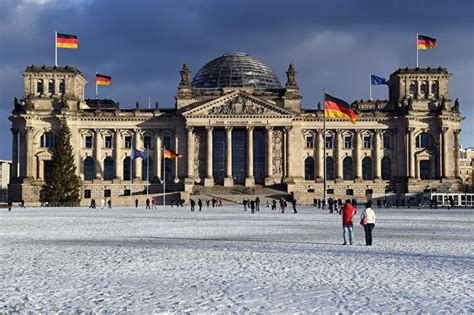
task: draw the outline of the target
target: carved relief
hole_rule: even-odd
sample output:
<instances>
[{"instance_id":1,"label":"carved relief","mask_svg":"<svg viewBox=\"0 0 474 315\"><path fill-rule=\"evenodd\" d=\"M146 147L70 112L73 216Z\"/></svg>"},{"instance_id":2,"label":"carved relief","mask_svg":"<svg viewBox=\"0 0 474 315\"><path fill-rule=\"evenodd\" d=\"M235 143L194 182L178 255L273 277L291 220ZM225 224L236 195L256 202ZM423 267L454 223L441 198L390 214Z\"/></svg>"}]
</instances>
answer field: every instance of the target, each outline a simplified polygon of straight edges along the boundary
<instances>
[{"instance_id":1,"label":"carved relief","mask_svg":"<svg viewBox=\"0 0 474 315\"><path fill-rule=\"evenodd\" d=\"M205 160L206 154L206 140L207 134L205 134L205 130L202 128L195 128L194 145L194 164L195 168L194 171L194 175L195 181L199 183L201 178L205 177L206 173L206 158Z\"/></svg>"},{"instance_id":2,"label":"carved relief","mask_svg":"<svg viewBox=\"0 0 474 315\"><path fill-rule=\"evenodd\" d=\"M208 114L213 115L224 115L245 114L265 114L268 110L267 108L254 104L249 100L245 100L240 96L239 96L232 100L228 103L220 106L209 109Z\"/></svg>"},{"instance_id":3,"label":"carved relief","mask_svg":"<svg viewBox=\"0 0 474 315\"><path fill-rule=\"evenodd\" d=\"M273 174L276 176L283 176L283 144L284 146L283 137L283 130L279 129L275 129L273 132L273 139L272 152L273 162L272 160L273 168Z\"/></svg>"}]
</instances>

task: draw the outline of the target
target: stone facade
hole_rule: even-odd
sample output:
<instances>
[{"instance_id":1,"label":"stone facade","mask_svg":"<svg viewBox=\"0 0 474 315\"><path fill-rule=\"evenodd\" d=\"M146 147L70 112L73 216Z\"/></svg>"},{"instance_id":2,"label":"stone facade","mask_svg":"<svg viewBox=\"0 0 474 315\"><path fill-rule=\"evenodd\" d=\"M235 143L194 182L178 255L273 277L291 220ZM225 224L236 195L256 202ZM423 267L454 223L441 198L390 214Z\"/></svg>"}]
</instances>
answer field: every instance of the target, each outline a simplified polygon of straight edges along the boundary
<instances>
[{"instance_id":1,"label":"stone facade","mask_svg":"<svg viewBox=\"0 0 474 315\"><path fill-rule=\"evenodd\" d=\"M448 96L448 82L450 75L446 69L398 69L388 79L389 100L362 100L352 103L360 117L355 125L344 119L328 119L324 136L324 112L320 105L315 109L303 109L294 66L290 64L285 87L275 88L280 82L272 81L270 89L257 84L219 86L196 85L190 82L188 66L183 65L174 108L141 109L137 103L135 109L121 108L119 103L109 100L84 100L84 88L87 81L79 70L73 67L27 67L24 72L25 96L15 102L11 117L13 142L12 155L13 165L19 164L19 168L13 168L9 194L13 200L23 199L32 204L42 198L44 184L50 168L51 150L61 119L65 119L71 130L78 174L81 178L83 202L88 203L91 198L116 197L143 194L147 188L153 193L161 192L166 171L167 190L191 193L198 186L231 186L235 185L281 187L295 194L302 203L323 197L325 170L327 176L326 187L328 195L336 198L375 196L384 194L421 192L428 186L442 191L450 187L454 190L461 190L459 141L461 117L458 102ZM148 152L149 160L135 159L129 166L131 146ZM163 160L164 145L184 156L175 160ZM198 73L201 81L206 79L204 68ZM240 62L246 59L238 54Z\"/></svg>"}]
</instances>

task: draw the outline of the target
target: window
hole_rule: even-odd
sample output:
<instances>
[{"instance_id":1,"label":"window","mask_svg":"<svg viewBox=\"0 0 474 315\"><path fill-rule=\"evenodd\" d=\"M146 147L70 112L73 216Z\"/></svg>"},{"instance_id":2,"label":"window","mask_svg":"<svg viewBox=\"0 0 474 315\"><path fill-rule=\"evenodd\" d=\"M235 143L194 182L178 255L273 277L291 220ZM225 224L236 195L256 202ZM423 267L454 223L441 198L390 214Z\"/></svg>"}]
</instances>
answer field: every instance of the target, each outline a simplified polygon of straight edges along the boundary
<instances>
[{"instance_id":1,"label":"window","mask_svg":"<svg viewBox=\"0 0 474 315\"><path fill-rule=\"evenodd\" d=\"M416 82L411 82L409 90L410 90L410 95L415 96L416 94L417 87Z\"/></svg>"},{"instance_id":2,"label":"window","mask_svg":"<svg viewBox=\"0 0 474 315\"><path fill-rule=\"evenodd\" d=\"M351 157L345 157L343 161L343 179L346 180L352 180L354 179L353 170L353 161Z\"/></svg>"},{"instance_id":3,"label":"window","mask_svg":"<svg viewBox=\"0 0 474 315\"><path fill-rule=\"evenodd\" d=\"M310 135L312 136L306 136L306 148L314 148L314 136Z\"/></svg>"},{"instance_id":4,"label":"window","mask_svg":"<svg viewBox=\"0 0 474 315\"><path fill-rule=\"evenodd\" d=\"M131 170L132 172L131 165L131 161L130 157L126 157L123 162L123 180L131 180L131 175L132 177Z\"/></svg>"},{"instance_id":5,"label":"window","mask_svg":"<svg viewBox=\"0 0 474 315\"><path fill-rule=\"evenodd\" d=\"M391 178L391 161L389 157L383 157L381 163L381 171L382 179L385 180L390 180Z\"/></svg>"},{"instance_id":6,"label":"window","mask_svg":"<svg viewBox=\"0 0 474 315\"><path fill-rule=\"evenodd\" d=\"M153 173L154 168L153 167L153 159L152 159L148 156L147 155L147 159L141 159L142 165L142 179L145 180L149 180L149 178L153 178L154 174ZM148 168L148 173L147 171Z\"/></svg>"},{"instance_id":7,"label":"window","mask_svg":"<svg viewBox=\"0 0 474 315\"><path fill-rule=\"evenodd\" d=\"M366 197L367 196L371 196L373 193L373 189L366 189L365 192Z\"/></svg>"},{"instance_id":8,"label":"window","mask_svg":"<svg viewBox=\"0 0 474 315\"><path fill-rule=\"evenodd\" d=\"M314 174L314 158L310 157L307 157L305 160L305 180L313 180L315 179Z\"/></svg>"},{"instance_id":9,"label":"window","mask_svg":"<svg viewBox=\"0 0 474 315\"><path fill-rule=\"evenodd\" d=\"M84 180L93 180L95 176L95 162L93 158L92 157L88 157L84 160L83 164Z\"/></svg>"},{"instance_id":10,"label":"window","mask_svg":"<svg viewBox=\"0 0 474 315\"><path fill-rule=\"evenodd\" d=\"M113 180L115 177L115 166L114 159L111 157L107 157L104 161L104 180Z\"/></svg>"},{"instance_id":11,"label":"window","mask_svg":"<svg viewBox=\"0 0 474 315\"><path fill-rule=\"evenodd\" d=\"M352 147L352 136L345 136L344 139L344 148L347 149L351 149Z\"/></svg>"},{"instance_id":12,"label":"window","mask_svg":"<svg viewBox=\"0 0 474 315\"><path fill-rule=\"evenodd\" d=\"M52 80L50 80L48 84L48 93L53 94L54 94L54 81Z\"/></svg>"},{"instance_id":13,"label":"window","mask_svg":"<svg viewBox=\"0 0 474 315\"><path fill-rule=\"evenodd\" d=\"M422 180L429 179L430 177L430 161L426 160L422 160L421 162L420 160L420 166L419 164L420 170L420 177Z\"/></svg>"},{"instance_id":14,"label":"window","mask_svg":"<svg viewBox=\"0 0 474 315\"><path fill-rule=\"evenodd\" d=\"M362 161L362 174L363 180L371 180L373 179L372 168L372 159L369 157L365 157Z\"/></svg>"},{"instance_id":15,"label":"window","mask_svg":"<svg viewBox=\"0 0 474 315\"><path fill-rule=\"evenodd\" d=\"M437 82L433 82L431 86L431 94L436 95L438 92L438 87Z\"/></svg>"},{"instance_id":16,"label":"window","mask_svg":"<svg viewBox=\"0 0 474 315\"><path fill-rule=\"evenodd\" d=\"M346 191L346 195L353 195L354 194L353 189L347 189Z\"/></svg>"},{"instance_id":17,"label":"window","mask_svg":"<svg viewBox=\"0 0 474 315\"><path fill-rule=\"evenodd\" d=\"M110 198L111 196L111 190L109 189L105 189L104 192L104 197L106 198Z\"/></svg>"},{"instance_id":18,"label":"window","mask_svg":"<svg viewBox=\"0 0 474 315\"><path fill-rule=\"evenodd\" d=\"M383 148L386 149L390 149L391 147L391 136L387 134L383 135Z\"/></svg>"},{"instance_id":19,"label":"window","mask_svg":"<svg viewBox=\"0 0 474 315\"><path fill-rule=\"evenodd\" d=\"M421 95L426 96L428 93L427 83L425 82L423 82L420 87L420 89Z\"/></svg>"},{"instance_id":20,"label":"window","mask_svg":"<svg viewBox=\"0 0 474 315\"><path fill-rule=\"evenodd\" d=\"M106 135L105 138L105 148L112 148L112 136L110 135Z\"/></svg>"},{"instance_id":21,"label":"window","mask_svg":"<svg viewBox=\"0 0 474 315\"><path fill-rule=\"evenodd\" d=\"M153 146L151 146L152 138L152 137L148 135L144 137L144 148L149 149Z\"/></svg>"},{"instance_id":22,"label":"window","mask_svg":"<svg viewBox=\"0 0 474 315\"><path fill-rule=\"evenodd\" d=\"M51 178L51 174L53 169L53 161L49 160L45 160L44 162L43 160L43 168L44 180L49 183Z\"/></svg>"},{"instance_id":23,"label":"window","mask_svg":"<svg viewBox=\"0 0 474 315\"><path fill-rule=\"evenodd\" d=\"M426 149L432 148L432 144L433 146L431 135L427 133L422 133L416 137L416 147L419 148L428 148Z\"/></svg>"},{"instance_id":24,"label":"window","mask_svg":"<svg viewBox=\"0 0 474 315\"><path fill-rule=\"evenodd\" d=\"M327 137L326 135L326 140L325 142L326 148L333 148L333 136L329 135Z\"/></svg>"},{"instance_id":25,"label":"window","mask_svg":"<svg viewBox=\"0 0 474 315\"><path fill-rule=\"evenodd\" d=\"M334 193L334 189L327 189L327 194L329 195L333 195Z\"/></svg>"},{"instance_id":26,"label":"window","mask_svg":"<svg viewBox=\"0 0 474 315\"><path fill-rule=\"evenodd\" d=\"M42 94L43 92L43 82L42 80L38 80L37 85L37 93Z\"/></svg>"},{"instance_id":27,"label":"window","mask_svg":"<svg viewBox=\"0 0 474 315\"><path fill-rule=\"evenodd\" d=\"M87 148L92 148L93 146L93 139L92 135L86 135L84 138L84 147Z\"/></svg>"},{"instance_id":28,"label":"window","mask_svg":"<svg viewBox=\"0 0 474 315\"><path fill-rule=\"evenodd\" d=\"M86 199L90 199L91 197L91 190L89 189L85 189L84 192L84 198Z\"/></svg>"},{"instance_id":29,"label":"window","mask_svg":"<svg viewBox=\"0 0 474 315\"><path fill-rule=\"evenodd\" d=\"M47 132L42 135L40 141L40 146L44 148L53 148L55 145L55 134L52 132Z\"/></svg>"},{"instance_id":30,"label":"window","mask_svg":"<svg viewBox=\"0 0 474 315\"><path fill-rule=\"evenodd\" d=\"M331 157L326 157L326 179L329 180L334 180L335 176L334 167L334 159Z\"/></svg>"},{"instance_id":31,"label":"window","mask_svg":"<svg viewBox=\"0 0 474 315\"><path fill-rule=\"evenodd\" d=\"M64 80L61 80L59 84L59 94L64 94L65 92L65 84Z\"/></svg>"},{"instance_id":32,"label":"window","mask_svg":"<svg viewBox=\"0 0 474 315\"><path fill-rule=\"evenodd\" d=\"M125 189L123 194L125 195L123 196L130 196L131 194L131 190L129 189Z\"/></svg>"},{"instance_id":33,"label":"window","mask_svg":"<svg viewBox=\"0 0 474 315\"><path fill-rule=\"evenodd\" d=\"M368 135L370 136L364 136L363 139L363 145L364 149L368 149L372 148L372 136Z\"/></svg>"},{"instance_id":34,"label":"window","mask_svg":"<svg viewBox=\"0 0 474 315\"><path fill-rule=\"evenodd\" d=\"M131 148L132 146L132 136L128 135L129 136L125 136L124 139L124 147L127 148Z\"/></svg>"}]
</instances>

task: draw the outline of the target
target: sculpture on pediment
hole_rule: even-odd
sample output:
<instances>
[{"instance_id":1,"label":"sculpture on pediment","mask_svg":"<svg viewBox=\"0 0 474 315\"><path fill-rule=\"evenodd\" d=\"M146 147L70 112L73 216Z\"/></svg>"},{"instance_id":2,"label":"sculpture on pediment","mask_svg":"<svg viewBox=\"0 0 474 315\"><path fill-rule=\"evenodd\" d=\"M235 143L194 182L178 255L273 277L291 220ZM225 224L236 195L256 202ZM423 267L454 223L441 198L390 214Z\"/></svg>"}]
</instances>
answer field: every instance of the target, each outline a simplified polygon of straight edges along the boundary
<instances>
[{"instance_id":1,"label":"sculpture on pediment","mask_svg":"<svg viewBox=\"0 0 474 315\"><path fill-rule=\"evenodd\" d=\"M267 110L267 108L255 104L250 100L244 100L241 96L235 97L235 99L228 103L223 105L214 107L208 110L208 114L213 115L226 115L247 114L253 115L258 114L264 114Z\"/></svg>"}]
</instances>

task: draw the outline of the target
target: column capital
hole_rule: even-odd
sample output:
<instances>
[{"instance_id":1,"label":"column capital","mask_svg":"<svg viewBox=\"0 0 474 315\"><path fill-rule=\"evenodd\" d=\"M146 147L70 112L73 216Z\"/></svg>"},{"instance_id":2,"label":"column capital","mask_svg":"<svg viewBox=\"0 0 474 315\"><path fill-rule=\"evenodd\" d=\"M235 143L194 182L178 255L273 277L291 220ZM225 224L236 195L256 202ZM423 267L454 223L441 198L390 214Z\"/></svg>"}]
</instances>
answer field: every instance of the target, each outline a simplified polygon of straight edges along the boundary
<instances>
[{"instance_id":1,"label":"column capital","mask_svg":"<svg viewBox=\"0 0 474 315\"><path fill-rule=\"evenodd\" d=\"M208 132L212 132L214 128L213 126L207 126L205 127Z\"/></svg>"},{"instance_id":2,"label":"column capital","mask_svg":"<svg viewBox=\"0 0 474 315\"><path fill-rule=\"evenodd\" d=\"M247 126L246 128L248 132L253 132L254 128L254 126Z\"/></svg>"},{"instance_id":3,"label":"column capital","mask_svg":"<svg viewBox=\"0 0 474 315\"><path fill-rule=\"evenodd\" d=\"M193 132L194 130L194 126L188 126L187 124L186 128L188 132Z\"/></svg>"},{"instance_id":4,"label":"column capital","mask_svg":"<svg viewBox=\"0 0 474 315\"><path fill-rule=\"evenodd\" d=\"M226 131L231 132L233 130L233 126L225 126Z\"/></svg>"},{"instance_id":5,"label":"column capital","mask_svg":"<svg viewBox=\"0 0 474 315\"><path fill-rule=\"evenodd\" d=\"M442 127L441 132L442 130L443 135L444 134L449 130L449 127Z\"/></svg>"},{"instance_id":6,"label":"column capital","mask_svg":"<svg viewBox=\"0 0 474 315\"><path fill-rule=\"evenodd\" d=\"M375 129L374 132L377 136L378 135L382 134L382 130L380 129Z\"/></svg>"},{"instance_id":7,"label":"column capital","mask_svg":"<svg viewBox=\"0 0 474 315\"><path fill-rule=\"evenodd\" d=\"M454 129L453 132L455 136L459 136L460 132L461 134L461 129Z\"/></svg>"},{"instance_id":8,"label":"column capital","mask_svg":"<svg viewBox=\"0 0 474 315\"><path fill-rule=\"evenodd\" d=\"M294 127L290 126L285 126L284 128L286 132L292 131L290 130Z\"/></svg>"},{"instance_id":9,"label":"column capital","mask_svg":"<svg viewBox=\"0 0 474 315\"><path fill-rule=\"evenodd\" d=\"M34 131L34 127L30 126L28 126L25 128L27 133L30 134L32 134Z\"/></svg>"},{"instance_id":10,"label":"column capital","mask_svg":"<svg viewBox=\"0 0 474 315\"><path fill-rule=\"evenodd\" d=\"M266 126L265 128L266 130L271 132L272 130L273 132L274 126Z\"/></svg>"},{"instance_id":11,"label":"column capital","mask_svg":"<svg viewBox=\"0 0 474 315\"><path fill-rule=\"evenodd\" d=\"M413 134L415 130L415 127L408 127L407 131L409 132L407 133Z\"/></svg>"},{"instance_id":12,"label":"column capital","mask_svg":"<svg viewBox=\"0 0 474 315\"><path fill-rule=\"evenodd\" d=\"M19 132L19 129L17 128L12 128L10 129L13 134L15 134Z\"/></svg>"}]
</instances>

